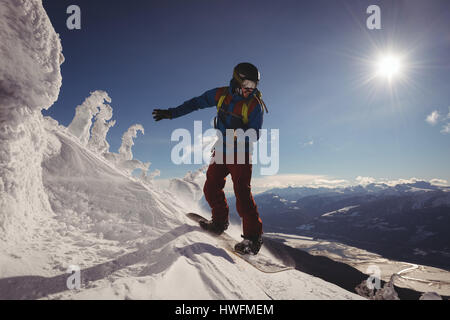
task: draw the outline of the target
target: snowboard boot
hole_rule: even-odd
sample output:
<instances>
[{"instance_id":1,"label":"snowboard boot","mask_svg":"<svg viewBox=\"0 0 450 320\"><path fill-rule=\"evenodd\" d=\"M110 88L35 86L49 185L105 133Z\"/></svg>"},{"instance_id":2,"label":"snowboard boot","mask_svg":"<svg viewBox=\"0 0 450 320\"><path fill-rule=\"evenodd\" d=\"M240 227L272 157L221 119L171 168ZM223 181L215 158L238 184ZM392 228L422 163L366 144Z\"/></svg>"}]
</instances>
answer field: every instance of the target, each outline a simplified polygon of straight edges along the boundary
<instances>
[{"instance_id":1,"label":"snowboard boot","mask_svg":"<svg viewBox=\"0 0 450 320\"><path fill-rule=\"evenodd\" d=\"M209 232L219 236L220 235L224 233L224 231L228 229L229 223L227 220L225 223L220 223L213 221L215 220L211 220L209 221L200 221L199 223L201 228Z\"/></svg>"},{"instance_id":2,"label":"snowboard boot","mask_svg":"<svg viewBox=\"0 0 450 320\"><path fill-rule=\"evenodd\" d=\"M248 254L252 254L254 255L258 254L263 243L262 237L261 236L251 237L247 237L241 236L245 239L243 241L235 245L235 251L238 253L246 255Z\"/></svg>"}]
</instances>

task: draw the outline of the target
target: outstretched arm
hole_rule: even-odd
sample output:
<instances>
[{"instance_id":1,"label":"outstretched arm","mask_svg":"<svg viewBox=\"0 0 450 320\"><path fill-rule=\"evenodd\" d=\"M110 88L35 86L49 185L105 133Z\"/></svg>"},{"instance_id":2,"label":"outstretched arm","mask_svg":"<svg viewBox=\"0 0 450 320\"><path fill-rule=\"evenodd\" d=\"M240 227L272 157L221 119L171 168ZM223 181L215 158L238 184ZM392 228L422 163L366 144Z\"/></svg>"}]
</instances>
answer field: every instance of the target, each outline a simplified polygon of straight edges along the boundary
<instances>
[{"instance_id":1,"label":"outstretched arm","mask_svg":"<svg viewBox=\"0 0 450 320\"><path fill-rule=\"evenodd\" d=\"M199 109L203 109L209 107L215 106L217 102L215 98L218 89L212 89L199 96L185 102L181 105L175 108L170 108L167 110L155 109L153 112L153 116L155 121L159 121L163 119L174 119L183 116Z\"/></svg>"},{"instance_id":2,"label":"outstretched arm","mask_svg":"<svg viewBox=\"0 0 450 320\"><path fill-rule=\"evenodd\" d=\"M218 89L212 89L199 96L185 102L181 105L175 108L170 108L169 111L174 119L183 116L199 109L202 109L214 106L216 105L215 97Z\"/></svg>"}]
</instances>

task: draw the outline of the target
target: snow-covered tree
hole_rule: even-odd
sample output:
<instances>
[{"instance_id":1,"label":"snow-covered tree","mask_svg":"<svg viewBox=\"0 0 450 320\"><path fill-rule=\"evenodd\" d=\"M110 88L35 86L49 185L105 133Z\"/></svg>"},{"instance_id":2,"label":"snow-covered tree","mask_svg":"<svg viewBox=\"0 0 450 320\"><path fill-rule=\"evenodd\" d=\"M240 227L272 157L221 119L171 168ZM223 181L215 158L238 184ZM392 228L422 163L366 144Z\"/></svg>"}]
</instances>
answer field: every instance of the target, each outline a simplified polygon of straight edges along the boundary
<instances>
[{"instance_id":1,"label":"snow-covered tree","mask_svg":"<svg viewBox=\"0 0 450 320\"><path fill-rule=\"evenodd\" d=\"M112 107L106 104L102 104L100 110L100 111L95 117L95 122L91 130L91 136L88 143L88 148L100 154L102 154L109 151L110 146L106 139L107 134L110 128L115 125L116 121L108 121L112 118L113 112Z\"/></svg>"},{"instance_id":2,"label":"snow-covered tree","mask_svg":"<svg viewBox=\"0 0 450 320\"><path fill-rule=\"evenodd\" d=\"M133 155L131 150L133 145L134 145L134 141L133 139L137 137L137 133L140 131L143 135L144 134L144 130L143 126L139 124L135 124L130 127L124 134L122 138L122 143L119 149L119 153L125 161L126 160L131 160L133 159Z\"/></svg>"},{"instance_id":3,"label":"snow-covered tree","mask_svg":"<svg viewBox=\"0 0 450 320\"><path fill-rule=\"evenodd\" d=\"M98 90L93 92L92 92L90 96L86 98L84 102L76 108L76 114L68 128L71 133L78 138L83 145L87 145L91 135L90 131L92 124L92 120L94 116L98 114L102 110L106 110L104 114L107 116L108 114L108 106L110 109L110 106L106 105L105 102L111 103L111 99L105 91Z\"/></svg>"},{"instance_id":4,"label":"snow-covered tree","mask_svg":"<svg viewBox=\"0 0 450 320\"><path fill-rule=\"evenodd\" d=\"M27 236L26 230L33 231L33 223L40 217L50 214L51 210L43 185L41 164L49 142L48 135L44 127L45 122L41 111L50 107L57 100L62 81L60 66L64 60L60 40L45 11L40 0L29 0L27 1L0 1L0 178L0 239L5 240Z\"/></svg>"},{"instance_id":5,"label":"snow-covered tree","mask_svg":"<svg viewBox=\"0 0 450 320\"><path fill-rule=\"evenodd\" d=\"M146 175L150 165L150 162L144 163L138 160L134 159L133 160L132 147L134 144L134 138L136 138L139 131L144 134L144 130L143 126L139 124L135 124L130 127L123 135L122 139L122 143L119 149L119 153L114 153L108 152L104 153L104 157L109 161L119 168L126 171L129 175L135 170L139 169L143 171L144 175Z\"/></svg>"}]
</instances>

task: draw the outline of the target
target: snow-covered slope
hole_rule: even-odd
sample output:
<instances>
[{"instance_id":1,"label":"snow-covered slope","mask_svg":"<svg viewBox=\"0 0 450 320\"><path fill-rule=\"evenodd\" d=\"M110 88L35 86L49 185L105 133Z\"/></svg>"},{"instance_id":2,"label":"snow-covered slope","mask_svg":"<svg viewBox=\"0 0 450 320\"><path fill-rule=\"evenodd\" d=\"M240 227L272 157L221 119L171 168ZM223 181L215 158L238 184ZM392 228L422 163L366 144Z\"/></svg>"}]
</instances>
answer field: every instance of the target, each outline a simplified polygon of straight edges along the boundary
<instances>
[{"instance_id":1,"label":"snow-covered slope","mask_svg":"<svg viewBox=\"0 0 450 320\"><path fill-rule=\"evenodd\" d=\"M37 299L41 298L88 299L347 299L361 298L332 284L295 270L277 274L263 274L242 261L233 257L218 245L216 239L201 231L199 227L185 217L187 211L201 212L195 200L201 187L196 184L197 173L188 173L184 179L175 179L166 190L156 189L148 175L140 178L129 175L134 165L145 171L149 165L129 158L132 152L107 153L108 145L102 142L111 123L107 123L111 110L106 106L107 114L98 117L102 124L93 147L75 131L60 126L52 119L42 117L41 110L49 108L57 98L61 82L59 65L63 62L60 42L42 6L41 0L8 0L0 2L0 47L2 54L0 65L0 254L0 299ZM75 290L68 290L67 281L74 267L80 269L81 287ZM130 137L123 146L131 148L132 142ZM133 136L140 127L136 126L128 136ZM235 236L240 233L236 227L230 231Z\"/></svg>"},{"instance_id":2,"label":"snow-covered slope","mask_svg":"<svg viewBox=\"0 0 450 320\"><path fill-rule=\"evenodd\" d=\"M195 202L187 203L189 189L184 187L167 190L158 190L122 173L101 157L83 146L63 128L48 120L46 130L58 151L43 162L44 185L54 215L41 225L30 247L19 246L2 248L2 270L0 283L9 277L10 285L8 295L0 289L0 297L30 298L119 299L302 299L352 299L360 297L324 281L295 270L277 274L263 274L235 257L219 246L216 239L201 231L199 227L185 217L185 211L197 210ZM29 294L30 281L21 282L19 276L42 276L48 279L66 279L70 275L65 273L70 265L80 266L83 283L82 289L71 291L62 285L56 289L45 281L36 281L36 294ZM175 185L179 187L183 183L181 178ZM238 230L231 229L231 234L239 234ZM17 268L20 264L28 267Z\"/></svg>"}]
</instances>

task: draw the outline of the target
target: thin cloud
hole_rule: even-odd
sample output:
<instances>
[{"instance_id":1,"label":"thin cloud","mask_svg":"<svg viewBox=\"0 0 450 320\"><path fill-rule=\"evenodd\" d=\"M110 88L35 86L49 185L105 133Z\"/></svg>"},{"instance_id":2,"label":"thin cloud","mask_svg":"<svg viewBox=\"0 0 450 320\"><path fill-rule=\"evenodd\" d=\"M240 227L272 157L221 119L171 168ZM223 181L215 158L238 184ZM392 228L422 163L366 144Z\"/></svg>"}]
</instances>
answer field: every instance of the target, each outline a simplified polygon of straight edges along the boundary
<instances>
[{"instance_id":1,"label":"thin cloud","mask_svg":"<svg viewBox=\"0 0 450 320\"><path fill-rule=\"evenodd\" d=\"M309 147L313 146L315 142L313 141L315 140L311 139L305 142L299 142L299 145L303 148Z\"/></svg>"},{"instance_id":2,"label":"thin cloud","mask_svg":"<svg viewBox=\"0 0 450 320\"><path fill-rule=\"evenodd\" d=\"M433 126L437 124L439 120L440 116L439 112L436 110L431 113L431 114L427 116L426 121L428 123Z\"/></svg>"},{"instance_id":3,"label":"thin cloud","mask_svg":"<svg viewBox=\"0 0 450 320\"><path fill-rule=\"evenodd\" d=\"M369 184L377 182L376 181L376 179L371 177L366 177L358 176L356 179L357 184L362 185L364 186Z\"/></svg>"},{"instance_id":4,"label":"thin cloud","mask_svg":"<svg viewBox=\"0 0 450 320\"><path fill-rule=\"evenodd\" d=\"M446 123L442 128L441 133L446 134L450 134L450 123Z\"/></svg>"},{"instance_id":5,"label":"thin cloud","mask_svg":"<svg viewBox=\"0 0 450 320\"><path fill-rule=\"evenodd\" d=\"M303 144L305 146L310 146L314 145L314 140L311 140Z\"/></svg>"},{"instance_id":6,"label":"thin cloud","mask_svg":"<svg viewBox=\"0 0 450 320\"><path fill-rule=\"evenodd\" d=\"M316 188L321 187L328 187L332 188L349 186L350 182L346 180L342 179L334 179L333 177L329 177L325 175L292 174L284 174L282 175L268 176L253 178L252 181L252 189L255 194L259 193L275 188L300 187L312 187Z\"/></svg>"},{"instance_id":7,"label":"thin cloud","mask_svg":"<svg viewBox=\"0 0 450 320\"><path fill-rule=\"evenodd\" d=\"M433 185L442 187L449 186L449 184L447 180L436 178L430 180L417 178L403 179L388 179L359 176L353 180L340 179L323 175L293 174L283 174L281 175L256 177L252 179L252 192L256 195L275 188L302 187L319 188L321 187L333 189L338 188L343 188L361 185L362 186L366 186L370 184L384 184L392 187L401 184L412 184L421 181L426 181ZM157 179L153 182L162 189L168 188L172 179ZM224 190L227 196L234 196L233 184L229 176ZM197 183L201 186L203 185L206 179L206 175L203 174L198 177Z\"/></svg>"},{"instance_id":8,"label":"thin cloud","mask_svg":"<svg viewBox=\"0 0 450 320\"><path fill-rule=\"evenodd\" d=\"M433 126L437 125L438 123L442 123L442 127L440 131L443 134L450 134L450 108L449 106L449 111L447 115L446 116L442 116L437 110L433 111L430 115L427 116L426 121L428 123Z\"/></svg>"},{"instance_id":9,"label":"thin cloud","mask_svg":"<svg viewBox=\"0 0 450 320\"><path fill-rule=\"evenodd\" d=\"M447 180L441 179L432 179L429 181L432 185L441 186L449 186L449 184Z\"/></svg>"}]
</instances>

